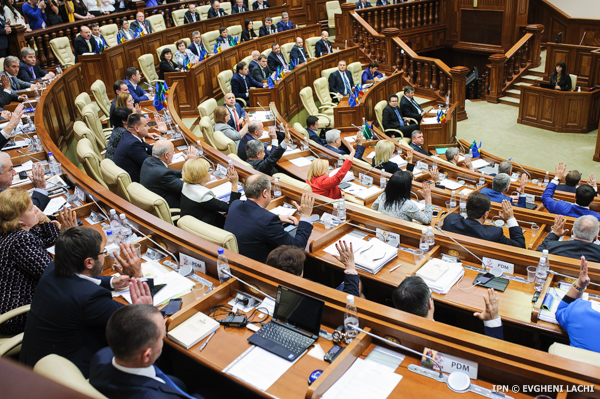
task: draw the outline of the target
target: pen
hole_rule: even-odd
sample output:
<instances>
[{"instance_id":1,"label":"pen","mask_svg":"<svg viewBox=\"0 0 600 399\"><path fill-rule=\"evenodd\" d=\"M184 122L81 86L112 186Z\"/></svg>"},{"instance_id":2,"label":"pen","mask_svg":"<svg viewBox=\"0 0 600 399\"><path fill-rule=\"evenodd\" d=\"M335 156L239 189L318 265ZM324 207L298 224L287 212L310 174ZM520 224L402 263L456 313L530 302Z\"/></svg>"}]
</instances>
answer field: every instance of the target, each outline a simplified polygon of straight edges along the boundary
<instances>
[{"instance_id":1,"label":"pen","mask_svg":"<svg viewBox=\"0 0 600 399\"><path fill-rule=\"evenodd\" d=\"M206 346L210 340L216 332L218 330L214 330L216 331L213 331L206 341L203 343L199 349L199 351L202 351Z\"/></svg>"},{"instance_id":2,"label":"pen","mask_svg":"<svg viewBox=\"0 0 600 399\"><path fill-rule=\"evenodd\" d=\"M398 265L392 268L389 272L390 273L392 272L401 266L403 265L401 264Z\"/></svg>"}]
</instances>

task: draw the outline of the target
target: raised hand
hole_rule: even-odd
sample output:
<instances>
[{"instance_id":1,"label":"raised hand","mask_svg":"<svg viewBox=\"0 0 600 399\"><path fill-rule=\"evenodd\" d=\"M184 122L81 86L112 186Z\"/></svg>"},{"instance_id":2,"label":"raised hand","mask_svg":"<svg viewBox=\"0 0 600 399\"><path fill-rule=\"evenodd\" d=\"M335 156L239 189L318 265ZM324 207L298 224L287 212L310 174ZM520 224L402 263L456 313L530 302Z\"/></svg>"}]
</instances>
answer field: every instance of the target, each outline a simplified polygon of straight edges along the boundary
<instances>
[{"instance_id":1,"label":"raised hand","mask_svg":"<svg viewBox=\"0 0 600 399\"><path fill-rule=\"evenodd\" d=\"M561 162L557 165L555 165L555 177L560 180L564 180L564 179L566 176L566 171L567 165L562 162Z\"/></svg>"},{"instance_id":2,"label":"raised hand","mask_svg":"<svg viewBox=\"0 0 600 399\"><path fill-rule=\"evenodd\" d=\"M554 222L553 229L554 234L560 237L565 235L569 233L569 230L564 228L566 221L562 215L556 215L555 218Z\"/></svg>"},{"instance_id":3,"label":"raised hand","mask_svg":"<svg viewBox=\"0 0 600 399\"><path fill-rule=\"evenodd\" d=\"M119 264L114 265L115 270L121 274L125 274L134 277L139 278L143 277L141 269L141 262L132 244L127 244L121 243L119 245L121 252L121 256L117 252L113 252Z\"/></svg>"},{"instance_id":4,"label":"raised hand","mask_svg":"<svg viewBox=\"0 0 600 399\"><path fill-rule=\"evenodd\" d=\"M483 321L492 320L498 317L498 300L496 292L492 288L488 288L487 297L485 294L483 297L485 304L485 309L481 312L475 312L473 315Z\"/></svg>"},{"instance_id":5,"label":"raised hand","mask_svg":"<svg viewBox=\"0 0 600 399\"><path fill-rule=\"evenodd\" d=\"M66 210L59 210L58 213L57 221L53 221L52 223L56 224L58 229L63 232L69 229L69 228L77 226L77 221L76 212L73 210L64 209Z\"/></svg>"},{"instance_id":6,"label":"raised hand","mask_svg":"<svg viewBox=\"0 0 600 399\"><path fill-rule=\"evenodd\" d=\"M148 304L153 305L152 297L147 283L135 278L132 278L129 285L132 302L134 304Z\"/></svg>"},{"instance_id":7,"label":"raised hand","mask_svg":"<svg viewBox=\"0 0 600 399\"><path fill-rule=\"evenodd\" d=\"M306 193L304 193L301 200L301 204L299 206L296 201L292 201L292 204L299 210L301 217L303 217L310 218L313 209L314 203L314 199L310 194Z\"/></svg>"},{"instance_id":8,"label":"raised hand","mask_svg":"<svg viewBox=\"0 0 600 399\"><path fill-rule=\"evenodd\" d=\"M37 162L33 164L32 169L31 179L35 188L36 188L44 190L46 189L45 170L44 166L41 163Z\"/></svg>"},{"instance_id":9,"label":"raised hand","mask_svg":"<svg viewBox=\"0 0 600 399\"><path fill-rule=\"evenodd\" d=\"M514 215L513 209L511 203L507 200L503 200L502 203L502 211L500 211L500 217L505 221L507 221L515 216Z\"/></svg>"}]
</instances>

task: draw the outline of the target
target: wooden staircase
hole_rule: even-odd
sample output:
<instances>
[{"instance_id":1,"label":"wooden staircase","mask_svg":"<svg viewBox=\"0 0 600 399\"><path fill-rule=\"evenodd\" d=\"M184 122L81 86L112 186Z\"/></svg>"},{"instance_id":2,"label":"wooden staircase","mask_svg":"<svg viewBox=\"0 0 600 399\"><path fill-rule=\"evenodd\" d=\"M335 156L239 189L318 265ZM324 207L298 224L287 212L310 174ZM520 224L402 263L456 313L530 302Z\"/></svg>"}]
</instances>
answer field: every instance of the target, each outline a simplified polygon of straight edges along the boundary
<instances>
[{"instance_id":1,"label":"wooden staircase","mask_svg":"<svg viewBox=\"0 0 600 399\"><path fill-rule=\"evenodd\" d=\"M513 84L511 88L505 92L505 96L499 98L499 102L505 104L517 107L519 107L521 90L520 91L520 87L525 86L530 86L536 84L543 80L544 74L541 70L544 68L537 67L536 70L530 69L525 74L517 78L517 82ZM541 53L542 59L542 65L545 65L545 50Z\"/></svg>"}]
</instances>

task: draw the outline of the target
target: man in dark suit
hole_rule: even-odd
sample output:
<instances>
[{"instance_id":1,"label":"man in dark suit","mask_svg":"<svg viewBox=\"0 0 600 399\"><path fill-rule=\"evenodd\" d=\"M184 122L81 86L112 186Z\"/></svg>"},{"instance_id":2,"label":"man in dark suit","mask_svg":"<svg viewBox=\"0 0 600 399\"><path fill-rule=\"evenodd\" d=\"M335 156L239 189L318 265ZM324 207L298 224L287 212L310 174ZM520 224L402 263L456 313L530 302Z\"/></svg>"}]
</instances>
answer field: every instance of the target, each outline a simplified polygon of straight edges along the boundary
<instances>
[{"instance_id":1,"label":"man in dark suit","mask_svg":"<svg viewBox=\"0 0 600 399\"><path fill-rule=\"evenodd\" d=\"M147 93L140 87L138 85L141 80L141 75L139 71L136 67L129 67L126 71L126 78L125 83L127 84L129 91L135 103L138 103L142 101L147 101L152 99L150 95Z\"/></svg>"},{"instance_id":2,"label":"man in dark suit","mask_svg":"<svg viewBox=\"0 0 600 399\"><path fill-rule=\"evenodd\" d=\"M199 31L194 31L192 34L192 41L189 47L187 48L194 54L200 58L200 54L204 51L207 55L208 53L201 41L201 36Z\"/></svg>"},{"instance_id":3,"label":"man in dark suit","mask_svg":"<svg viewBox=\"0 0 600 399\"><path fill-rule=\"evenodd\" d=\"M359 1L355 3L356 7L356 9L362 9L370 7L372 7L371 3L365 0L359 0Z\"/></svg>"},{"instance_id":4,"label":"man in dark suit","mask_svg":"<svg viewBox=\"0 0 600 399\"><path fill-rule=\"evenodd\" d=\"M338 70L331 73L328 79L330 92L339 94L336 96L332 93L332 100L335 102L339 102L339 99L350 94L354 84L351 72L347 70L347 66L345 60L340 60L338 64Z\"/></svg>"},{"instance_id":5,"label":"man in dark suit","mask_svg":"<svg viewBox=\"0 0 600 399\"><path fill-rule=\"evenodd\" d=\"M196 11L196 5L194 4L189 4L188 6L188 10L184 15L184 24L186 24L200 21L200 17L198 13Z\"/></svg>"},{"instance_id":6,"label":"man in dark suit","mask_svg":"<svg viewBox=\"0 0 600 399\"><path fill-rule=\"evenodd\" d=\"M236 4L232 6L232 14L245 12L249 11L248 7L245 5L244 4L244 0L236 0Z\"/></svg>"},{"instance_id":7,"label":"man in dark suit","mask_svg":"<svg viewBox=\"0 0 600 399\"><path fill-rule=\"evenodd\" d=\"M283 12L282 15L282 20L277 23L277 26L278 32L282 32L288 30L294 29L295 27L291 20L289 20L289 15L287 12Z\"/></svg>"},{"instance_id":8,"label":"man in dark suit","mask_svg":"<svg viewBox=\"0 0 600 399\"><path fill-rule=\"evenodd\" d=\"M319 126L318 117L312 115L307 117L306 122L306 130L309 134L309 139L315 142L324 146L327 144L326 140L320 138L318 130L319 130Z\"/></svg>"},{"instance_id":9,"label":"man in dark suit","mask_svg":"<svg viewBox=\"0 0 600 399\"><path fill-rule=\"evenodd\" d=\"M248 73L248 68L245 62L241 62L236 65L236 72L233 76L231 80L231 90L235 97L244 99L247 104L249 100L249 96L248 92L251 87L260 88L264 87L262 83L252 78Z\"/></svg>"},{"instance_id":10,"label":"man in dark suit","mask_svg":"<svg viewBox=\"0 0 600 399\"><path fill-rule=\"evenodd\" d=\"M231 35L228 35L228 32L226 27L221 27L219 30L219 35L216 40L216 43L221 45L221 49L224 50L230 47L233 39Z\"/></svg>"},{"instance_id":11,"label":"man in dark suit","mask_svg":"<svg viewBox=\"0 0 600 399\"><path fill-rule=\"evenodd\" d=\"M271 7L273 6L266 0L258 0L254 2L253 1L252 8L254 10L262 9L266 8Z\"/></svg>"},{"instance_id":12,"label":"man in dark suit","mask_svg":"<svg viewBox=\"0 0 600 399\"><path fill-rule=\"evenodd\" d=\"M224 10L220 8L220 2L215 0L212 5L208 12L208 18L213 18L227 15L227 14Z\"/></svg>"},{"instance_id":13,"label":"man in dark suit","mask_svg":"<svg viewBox=\"0 0 600 399\"><path fill-rule=\"evenodd\" d=\"M19 71L17 77L22 80L26 82L30 82L34 80L45 78L52 78L56 75L52 72L49 72L42 69L37 65L35 52L32 48L28 47L23 47L21 50L21 61L19 67Z\"/></svg>"},{"instance_id":14,"label":"man in dark suit","mask_svg":"<svg viewBox=\"0 0 600 399\"><path fill-rule=\"evenodd\" d=\"M258 50L253 50L251 54L252 58L248 66L251 75L252 74L253 74L254 69L259 65L258 61L259 57L261 54Z\"/></svg>"},{"instance_id":15,"label":"man in dark suit","mask_svg":"<svg viewBox=\"0 0 600 399\"><path fill-rule=\"evenodd\" d=\"M423 155L427 156L431 155L430 153L426 151L423 147L424 143L424 137L423 133L419 130L413 130L411 134L411 141L410 146L414 151L422 154Z\"/></svg>"},{"instance_id":16,"label":"man in dark suit","mask_svg":"<svg viewBox=\"0 0 600 399\"><path fill-rule=\"evenodd\" d=\"M12 94L18 95L18 91L29 89L40 89L41 87L39 83L32 83L21 80L17 76L19 72L20 66L20 62L18 58L13 56L9 56L4 59L4 70L1 74L7 76L10 82L10 90Z\"/></svg>"},{"instance_id":17,"label":"man in dark suit","mask_svg":"<svg viewBox=\"0 0 600 399\"><path fill-rule=\"evenodd\" d=\"M536 250L540 252L546 249L551 254L577 259L580 259L583 254L588 261L600 263L600 246L594 243L598 240L599 226L598 220L594 217L589 215L582 216L576 219L573 224L573 231L571 235L572 240L559 241L560 237L564 236L570 232L564 228L566 221L563 215L556 215L554 224L552 230L546 237L544 241Z\"/></svg>"},{"instance_id":18,"label":"man in dark suit","mask_svg":"<svg viewBox=\"0 0 600 399\"><path fill-rule=\"evenodd\" d=\"M256 140L260 139L263 135L264 131L264 127L261 121L250 121L248 124L248 132L243 136L238 145L238 152L237 154L242 160L247 161L246 146L249 141ZM264 143L266 157L270 155L270 151L268 149L269 143ZM272 141L278 137L275 132L270 132L269 135Z\"/></svg>"},{"instance_id":19,"label":"man in dark suit","mask_svg":"<svg viewBox=\"0 0 600 399\"><path fill-rule=\"evenodd\" d=\"M162 352L163 340L166 334L166 327L161 313L158 309L150 305L140 304L123 307L114 312L108 321L106 328L106 339L110 347L103 348L95 354L91 361L89 382L95 388L108 397L115 399L140 398L189 399L193 396L186 393L182 382L175 377L168 376L154 364Z\"/></svg>"},{"instance_id":20,"label":"man in dark suit","mask_svg":"<svg viewBox=\"0 0 600 399\"><path fill-rule=\"evenodd\" d=\"M242 128L244 119L246 119L246 111L236 101L235 96L232 92L225 94L224 100L224 104L227 110L230 114L230 119L228 122L229 125L238 131Z\"/></svg>"},{"instance_id":21,"label":"man in dark suit","mask_svg":"<svg viewBox=\"0 0 600 399\"><path fill-rule=\"evenodd\" d=\"M322 31L321 38L320 40L316 42L315 47L315 57L320 57L323 55L327 54L331 54L333 51L332 45L330 41L328 40L328 36L329 36L327 31Z\"/></svg>"},{"instance_id":22,"label":"man in dark suit","mask_svg":"<svg viewBox=\"0 0 600 399\"><path fill-rule=\"evenodd\" d=\"M140 173L140 183L146 188L164 198L167 202L170 208L179 208L180 204L181 191L183 186L182 175L182 171L168 168L168 165L172 162L175 151L173 143L167 140L159 140L154 145L152 151L152 157L146 159L143 163ZM198 157L195 147L189 147L188 152L187 159L193 159Z\"/></svg>"},{"instance_id":23,"label":"man in dark suit","mask_svg":"<svg viewBox=\"0 0 600 399\"><path fill-rule=\"evenodd\" d=\"M392 295L392 301L397 309L434 321L434 303L430 289L423 279L419 276L409 276L403 280L401 284L395 289ZM503 340L503 332L502 321L498 314L498 299L494 289L488 289L488 294L486 298L484 295L485 309L481 312L477 312L473 315L483 321L485 334L490 337Z\"/></svg>"},{"instance_id":24,"label":"man in dark suit","mask_svg":"<svg viewBox=\"0 0 600 399\"><path fill-rule=\"evenodd\" d=\"M345 147L342 147L342 140L340 134L338 130L330 130L326 132L326 141L325 148L326 148L338 154L342 155L346 155L351 154L347 147L351 144L345 141ZM356 141L357 145L355 154L354 158L361 159L363 154L364 154L365 148L362 144L364 143L365 139L362 133L358 133L356 137Z\"/></svg>"},{"instance_id":25,"label":"man in dark suit","mask_svg":"<svg viewBox=\"0 0 600 399\"><path fill-rule=\"evenodd\" d=\"M236 200L230 206L224 229L236 235L240 254L264 263L272 250L282 245L294 245L301 248L305 248L313 228L310 218L314 203L314 198L307 194L303 194L301 204L298 208L300 212L300 219L299 224L295 217L284 215L278 216L264 209L271 202L271 183L269 177L261 174L255 174L247 178L244 184L244 190L247 197L246 201ZM291 235L285 231L282 223L298 225L295 236Z\"/></svg>"},{"instance_id":26,"label":"man in dark suit","mask_svg":"<svg viewBox=\"0 0 600 399\"><path fill-rule=\"evenodd\" d=\"M419 124L413 124L411 125L409 120L405 119L398 106L398 96L395 94L391 94L388 99L388 105L384 109L382 113L382 122L384 130L392 129L401 131L406 137L419 128ZM393 131L385 133L392 137L397 136Z\"/></svg>"},{"instance_id":27,"label":"man in dark suit","mask_svg":"<svg viewBox=\"0 0 600 399\"><path fill-rule=\"evenodd\" d=\"M390 3L390 1L386 0L377 0L376 5L378 6L382 6L389 5Z\"/></svg>"},{"instance_id":28,"label":"man in dark suit","mask_svg":"<svg viewBox=\"0 0 600 399\"><path fill-rule=\"evenodd\" d=\"M119 263L118 270L121 277L100 276L107 253L105 248L106 240L102 234L89 227L73 227L61 233L55 244L56 252L55 259L45 270L37 285L27 319L20 358L21 362L31 367L40 359L49 354L55 354L65 357L75 364L87 379L91 359L94 353L106 346L104 330L111 315L124 305L112 299L111 289L129 287L133 304L141 303L152 304L152 298L147 283L138 280L142 275L140 260L131 244L120 244L120 254L114 253Z\"/></svg>"},{"instance_id":29,"label":"man in dark suit","mask_svg":"<svg viewBox=\"0 0 600 399\"><path fill-rule=\"evenodd\" d=\"M87 53L96 53L97 46L97 42L91 38L91 30L87 26L83 26L80 31L80 35L76 39L73 44L74 46L75 61L78 62L78 56Z\"/></svg>"},{"instance_id":30,"label":"man in dark suit","mask_svg":"<svg viewBox=\"0 0 600 399\"><path fill-rule=\"evenodd\" d=\"M277 33L277 29L276 27L272 25L272 19L269 17L267 17L264 24L260 27L259 32L259 37L261 37Z\"/></svg>"},{"instance_id":31,"label":"man in dark suit","mask_svg":"<svg viewBox=\"0 0 600 399\"><path fill-rule=\"evenodd\" d=\"M252 73L252 77L257 81L261 82L267 80L270 75L273 78L274 71L271 71L268 66L267 57L261 54L258 58L258 66L253 69Z\"/></svg>"},{"instance_id":32,"label":"man in dark suit","mask_svg":"<svg viewBox=\"0 0 600 399\"><path fill-rule=\"evenodd\" d=\"M298 64L307 62L309 58L305 48L303 46L303 40L301 37L297 37L295 41L295 46L291 48L290 55L290 60L291 62L295 60Z\"/></svg>"},{"instance_id":33,"label":"man in dark suit","mask_svg":"<svg viewBox=\"0 0 600 399\"><path fill-rule=\"evenodd\" d=\"M405 117L412 118L416 120L420 123L422 119L425 114L425 112L420 106L414 99L415 89L411 86L406 86L404 89L404 95L401 100L400 105L400 111Z\"/></svg>"},{"instance_id":34,"label":"man in dark suit","mask_svg":"<svg viewBox=\"0 0 600 399\"><path fill-rule=\"evenodd\" d=\"M278 66L281 69L286 70L289 68L282 53L279 44L273 42L272 46L272 50L267 59L268 66L271 71L277 71Z\"/></svg>"},{"instance_id":35,"label":"man in dark suit","mask_svg":"<svg viewBox=\"0 0 600 399\"><path fill-rule=\"evenodd\" d=\"M484 224L488 217L491 203L489 197L484 194L474 192L468 196L467 203L467 219L463 218L457 213L451 213L445 218L443 227L445 231L512 246L521 248L525 248L525 242L522 230L514 216L512 206L509 201L503 201L500 215L509 227L510 239L504 235L502 227Z\"/></svg>"},{"instance_id":36,"label":"man in dark suit","mask_svg":"<svg viewBox=\"0 0 600 399\"><path fill-rule=\"evenodd\" d=\"M4 18L0 18L0 58L5 58L8 54L8 44L9 46L8 36L12 31L10 24L7 23Z\"/></svg>"},{"instance_id":37,"label":"man in dark suit","mask_svg":"<svg viewBox=\"0 0 600 399\"><path fill-rule=\"evenodd\" d=\"M291 142L290 132L287 127L285 133L285 138L280 145L272 149L272 150L268 156L266 156L263 143L259 140L252 140L247 143L246 148L247 161L255 170L271 176L278 172L276 165L285 152L287 147Z\"/></svg>"},{"instance_id":38,"label":"man in dark suit","mask_svg":"<svg viewBox=\"0 0 600 399\"><path fill-rule=\"evenodd\" d=\"M580 182L581 178L581 173L576 170L572 170L566 175L565 180L565 184L561 184L557 185L556 190L559 191L567 191L565 192L575 193L577 187Z\"/></svg>"},{"instance_id":39,"label":"man in dark suit","mask_svg":"<svg viewBox=\"0 0 600 399\"><path fill-rule=\"evenodd\" d=\"M110 111L110 116L112 116L115 109L118 96L121 92L128 93L129 93L129 89L127 84L124 80L119 80L114 83L113 88L114 93L115 91L115 97L112 102L111 104Z\"/></svg>"},{"instance_id":40,"label":"man in dark suit","mask_svg":"<svg viewBox=\"0 0 600 399\"><path fill-rule=\"evenodd\" d=\"M143 12L138 12L136 15L136 20L131 23L130 25L130 29L134 31L134 33L141 31L145 34L147 34L152 33L152 29L150 24L149 21L145 20L145 17Z\"/></svg>"},{"instance_id":41,"label":"man in dark suit","mask_svg":"<svg viewBox=\"0 0 600 399\"><path fill-rule=\"evenodd\" d=\"M146 137L150 137L147 119L140 114L131 114L128 119L127 126L128 131L124 133L115 151L113 158L115 164L129 173L132 182L140 182L140 171L144 162L152 153L152 146L148 144L144 141Z\"/></svg>"}]
</instances>

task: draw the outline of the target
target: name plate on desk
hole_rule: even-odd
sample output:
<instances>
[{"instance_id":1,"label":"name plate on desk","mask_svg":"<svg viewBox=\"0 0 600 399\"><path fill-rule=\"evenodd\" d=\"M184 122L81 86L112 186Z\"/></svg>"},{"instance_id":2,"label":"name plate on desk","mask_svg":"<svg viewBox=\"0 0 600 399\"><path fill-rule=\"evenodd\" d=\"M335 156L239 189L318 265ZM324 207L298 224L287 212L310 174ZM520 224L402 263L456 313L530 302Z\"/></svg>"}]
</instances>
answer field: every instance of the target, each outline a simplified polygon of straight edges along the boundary
<instances>
[{"instance_id":1,"label":"name plate on desk","mask_svg":"<svg viewBox=\"0 0 600 399\"><path fill-rule=\"evenodd\" d=\"M497 268L501 269L503 273L510 274L514 274L514 264L494 259L485 257L483 257L483 261L485 266L490 270L493 268Z\"/></svg>"},{"instance_id":2,"label":"name plate on desk","mask_svg":"<svg viewBox=\"0 0 600 399\"><path fill-rule=\"evenodd\" d=\"M425 348L423 353L435 359L441 366L444 373L451 373L455 371L459 371L468 375L470 379L476 380L478 372L478 363L468 360L446 354L427 348ZM438 370L438 368L429 358L422 357L422 366L431 369Z\"/></svg>"},{"instance_id":3,"label":"name plate on desk","mask_svg":"<svg viewBox=\"0 0 600 399\"><path fill-rule=\"evenodd\" d=\"M419 161L418 161L416 165L416 169L417 168L423 171L428 172L429 168L427 164L425 162Z\"/></svg>"},{"instance_id":4,"label":"name plate on desk","mask_svg":"<svg viewBox=\"0 0 600 399\"><path fill-rule=\"evenodd\" d=\"M198 271L204 274L206 274L206 263L203 261L197 259L185 254L181 253L180 254L180 262L181 266L186 266L188 265L192 267L194 271Z\"/></svg>"}]
</instances>

